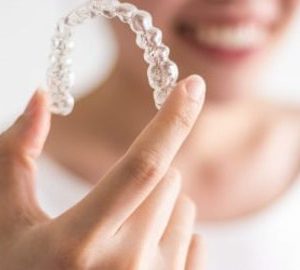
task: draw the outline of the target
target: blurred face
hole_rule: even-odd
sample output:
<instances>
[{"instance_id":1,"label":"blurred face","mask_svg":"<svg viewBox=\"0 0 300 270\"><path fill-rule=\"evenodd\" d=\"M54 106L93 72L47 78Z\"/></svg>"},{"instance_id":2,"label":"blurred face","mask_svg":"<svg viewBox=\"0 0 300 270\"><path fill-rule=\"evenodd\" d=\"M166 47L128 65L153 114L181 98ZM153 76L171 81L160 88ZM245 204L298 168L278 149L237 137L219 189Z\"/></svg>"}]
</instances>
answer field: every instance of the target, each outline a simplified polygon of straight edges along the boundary
<instances>
[{"instance_id":1,"label":"blurred face","mask_svg":"<svg viewBox=\"0 0 300 270\"><path fill-rule=\"evenodd\" d=\"M208 85L208 99L216 101L234 98L251 94L249 90L251 83L262 65L267 60L270 50L280 38L298 5L299 0L162 0L130 0L137 6L150 12L154 18L154 25L162 29L164 36L164 43L171 48L171 57L179 66L181 78L193 73L204 75ZM143 61L142 52L135 46L134 37L125 25L113 22L120 48L120 54L119 63L125 71L135 78L145 80L146 65Z\"/></svg>"}]
</instances>

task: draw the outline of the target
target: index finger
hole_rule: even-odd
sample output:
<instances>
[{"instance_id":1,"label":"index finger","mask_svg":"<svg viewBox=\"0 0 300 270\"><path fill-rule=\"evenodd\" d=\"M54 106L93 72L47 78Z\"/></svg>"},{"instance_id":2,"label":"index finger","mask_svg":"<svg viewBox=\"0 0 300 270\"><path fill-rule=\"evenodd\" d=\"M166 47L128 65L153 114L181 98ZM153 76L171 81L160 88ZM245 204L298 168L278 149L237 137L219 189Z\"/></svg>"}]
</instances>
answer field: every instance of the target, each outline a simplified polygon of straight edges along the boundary
<instances>
[{"instance_id":1,"label":"index finger","mask_svg":"<svg viewBox=\"0 0 300 270\"><path fill-rule=\"evenodd\" d=\"M185 80L180 82L170 97L166 104L140 135L128 150L127 155L128 162L133 164L132 169L133 175L137 175L141 178L152 179L150 178L159 179L165 174L167 169L170 165L181 146L190 132L198 116L203 104L204 98L205 83L201 77L196 75L192 75Z\"/></svg>"},{"instance_id":2,"label":"index finger","mask_svg":"<svg viewBox=\"0 0 300 270\"><path fill-rule=\"evenodd\" d=\"M90 235L95 230L100 227L113 231L117 230L145 199L163 177L167 171L176 154L190 132L198 116L203 104L204 99L205 85L203 79L196 75L192 75L185 80L179 83L168 99L165 105L135 141L125 155L103 179L88 196L77 205L64 214L61 218L68 224L67 228L72 228L77 237Z\"/></svg>"}]
</instances>

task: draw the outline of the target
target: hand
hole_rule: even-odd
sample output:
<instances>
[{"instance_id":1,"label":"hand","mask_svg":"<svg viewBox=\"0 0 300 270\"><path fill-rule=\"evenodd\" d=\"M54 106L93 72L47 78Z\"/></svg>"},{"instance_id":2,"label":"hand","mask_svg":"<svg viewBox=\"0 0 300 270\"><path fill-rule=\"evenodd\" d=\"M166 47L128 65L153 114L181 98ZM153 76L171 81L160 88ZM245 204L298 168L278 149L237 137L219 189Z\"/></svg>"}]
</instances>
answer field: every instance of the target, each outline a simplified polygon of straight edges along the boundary
<instances>
[{"instance_id":1,"label":"hand","mask_svg":"<svg viewBox=\"0 0 300 270\"><path fill-rule=\"evenodd\" d=\"M200 270L202 250L199 238L192 233L195 214L195 207L189 199L180 193L180 174L170 166L176 154L192 128L202 107L204 96L204 82L197 76L192 76L179 83L164 106L132 145L127 152L90 193L87 197L56 219L51 219L41 210L35 197L34 184L36 166L35 162L42 150L50 127L50 114L47 108L47 97L44 92L38 91L32 99L25 112L12 127L0 136L0 269L19 270L80 270Z\"/></svg>"}]
</instances>

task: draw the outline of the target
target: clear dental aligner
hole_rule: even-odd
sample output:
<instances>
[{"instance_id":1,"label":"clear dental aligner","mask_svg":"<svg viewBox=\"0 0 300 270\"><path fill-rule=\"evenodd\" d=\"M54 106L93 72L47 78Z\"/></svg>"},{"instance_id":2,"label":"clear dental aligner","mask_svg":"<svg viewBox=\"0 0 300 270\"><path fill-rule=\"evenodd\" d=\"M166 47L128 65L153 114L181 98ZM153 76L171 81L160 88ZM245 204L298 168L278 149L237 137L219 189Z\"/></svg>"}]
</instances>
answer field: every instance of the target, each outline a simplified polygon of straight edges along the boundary
<instances>
[{"instance_id":1,"label":"clear dental aligner","mask_svg":"<svg viewBox=\"0 0 300 270\"><path fill-rule=\"evenodd\" d=\"M51 63L47 73L48 91L50 95L51 103L51 111L56 114L67 115L72 112L74 105L74 99L70 93L70 91L74 84L74 74L72 70L72 64L71 53L74 46L73 37L74 26L75 27L94 17L103 16L110 19L117 17L124 23L128 24L132 31L136 33L136 42L139 47L144 50L144 59L149 65L147 73L149 84L154 90L154 99L157 110L161 107L176 84L178 77L178 68L176 64L169 59L170 49L162 43L162 31L152 25L152 16L146 11L137 9L134 5L116 0L90 0L90 1L74 10L69 14L58 22L55 34L52 40L52 51L50 57Z\"/></svg>"}]
</instances>

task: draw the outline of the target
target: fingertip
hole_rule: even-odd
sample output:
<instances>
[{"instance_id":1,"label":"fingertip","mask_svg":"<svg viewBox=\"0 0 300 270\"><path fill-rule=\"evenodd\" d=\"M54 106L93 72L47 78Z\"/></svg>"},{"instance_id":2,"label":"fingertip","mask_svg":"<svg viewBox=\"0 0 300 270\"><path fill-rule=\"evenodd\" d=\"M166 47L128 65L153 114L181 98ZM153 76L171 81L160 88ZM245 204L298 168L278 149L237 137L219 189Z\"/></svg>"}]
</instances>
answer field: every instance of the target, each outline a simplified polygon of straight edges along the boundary
<instances>
[{"instance_id":1,"label":"fingertip","mask_svg":"<svg viewBox=\"0 0 300 270\"><path fill-rule=\"evenodd\" d=\"M191 74L193 75L189 75L186 79L184 79L185 82L192 81L196 81L200 86L203 90L204 92L206 89L206 82L204 78L198 74Z\"/></svg>"},{"instance_id":2,"label":"fingertip","mask_svg":"<svg viewBox=\"0 0 300 270\"><path fill-rule=\"evenodd\" d=\"M20 135L20 142L21 146L27 154L35 158L39 155L42 150L44 144L50 129L51 115L49 108L49 98L47 92L46 92L40 88L35 91L24 112L22 117L18 120L22 123L17 123L17 136Z\"/></svg>"},{"instance_id":3,"label":"fingertip","mask_svg":"<svg viewBox=\"0 0 300 270\"><path fill-rule=\"evenodd\" d=\"M201 102L203 100L206 88L204 79L200 76L195 74L190 76L184 81L185 87L184 87L187 94L190 98L197 102Z\"/></svg>"},{"instance_id":4,"label":"fingertip","mask_svg":"<svg viewBox=\"0 0 300 270\"><path fill-rule=\"evenodd\" d=\"M48 93L40 88L38 88L34 93L31 98L23 114L25 116L33 116L36 112L36 110L44 109L45 110L49 110L49 98Z\"/></svg>"},{"instance_id":5,"label":"fingertip","mask_svg":"<svg viewBox=\"0 0 300 270\"><path fill-rule=\"evenodd\" d=\"M194 234L193 235L190 247L191 252L194 252L195 257L197 257L193 259L198 260L197 265L202 266L199 268L204 269L207 259L207 251L205 243L205 239L203 236L196 233Z\"/></svg>"},{"instance_id":6,"label":"fingertip","mask_svg":"<svg viewBox=\"0 0 300 270\"><path fill-rule=\"evenodd\" d=\"M184 193L181 193L179 200L180 200L182 207L186 208L184 212L189 213L193 220L195 220L197 212L197 208L195 203L189 196Z\"/></svg>"},{"instance_id":7,"label":"fingertip","mask_svg":"<svg viewBox=\"0 0 300 270\"><path fill-rule=\"evenodd\" d=\"M35 91L26 108L23 114L23 120L21 125L21 129L25 130L30 129L35 129L36 132L38 132L38 129L42 127L48 127L50 123L50 119L51 115L49 108L49 98L47 93L43 90L39 88Z\"/></svg>"},{"instance_id":8,"label":"fingertip","mask_svg":"<svg viewBox=\"0 0 300 270\"><path fill-rule=\"evenodd\" d=\"M177 84L166 100L166 107L172 106L174 106L170 104L174 104L184 106L187 108L193 104L197 104L197 107L202 108L205 99L206 91L206 83L204 79L204 78L197 74L193 74L178 82Z\"/></svg>"},{"instance_id":9,"label":"fingertip","mask_svg":"<svg viewBox=\"0 0 300 270\"><path fill-rule=\"evenodd\" d=\"M193 233L192 244L193 246L197 248L198 248L198 249L203 247L203 237L196 233L194 235Z\"/></svg>"},{"instance_id":10,"label":"fingertip","mask_svg":"<svg viewBox=\"0 0 300 270\"><path fill-rule=\"evenodd\" d=\"M202 237L197 234L193 234L190 244L187 260L186 270L202 269L205 269L206 261L206 252L203 246L203 241Z\"/></svg>"},{"instance_id":11,"label":"fingertip","mask_svg":"<svg viewBox=\"0 0 300 270\"><path fill-rule=\"evenodd\" d=\"M39 87L38 89L37 87L36 93L38 97L38 99L40 99L43 104L43 107L49 109L50 107L50 97L48 92L43 89L44 88Z\"/></svg>"}]
</instances>

